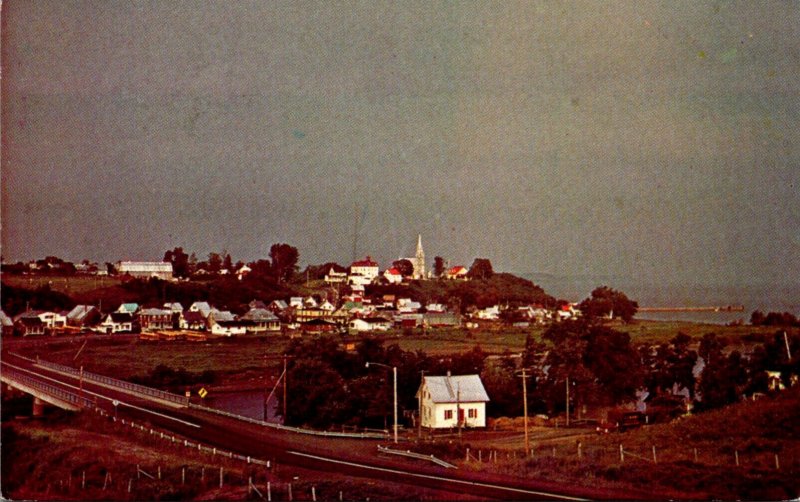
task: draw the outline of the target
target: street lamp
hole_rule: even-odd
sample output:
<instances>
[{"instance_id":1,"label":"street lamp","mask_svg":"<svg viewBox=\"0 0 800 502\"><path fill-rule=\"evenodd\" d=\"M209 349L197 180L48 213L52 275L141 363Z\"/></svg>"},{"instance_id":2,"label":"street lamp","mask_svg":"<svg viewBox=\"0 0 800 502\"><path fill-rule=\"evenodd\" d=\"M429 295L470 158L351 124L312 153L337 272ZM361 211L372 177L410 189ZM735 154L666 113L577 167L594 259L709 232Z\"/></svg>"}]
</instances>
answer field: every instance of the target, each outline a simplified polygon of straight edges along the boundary
<instances>
[{"instance_id":1,"label":"street lamp","mask_svg":"<svg viewBox=\"0 0 800 502\"><path fill-rule=\"evenodd\" d=\"M393 382L394 398L393 402L394 430L394 443L397 444L398 442L398 426L397 403L397 366L390 366L385 364L372 362L366 362L366 368L369 368L371 364L377 366L381 366L387 368L391 368L393 371Z\"/></svg>"}]
</instances>

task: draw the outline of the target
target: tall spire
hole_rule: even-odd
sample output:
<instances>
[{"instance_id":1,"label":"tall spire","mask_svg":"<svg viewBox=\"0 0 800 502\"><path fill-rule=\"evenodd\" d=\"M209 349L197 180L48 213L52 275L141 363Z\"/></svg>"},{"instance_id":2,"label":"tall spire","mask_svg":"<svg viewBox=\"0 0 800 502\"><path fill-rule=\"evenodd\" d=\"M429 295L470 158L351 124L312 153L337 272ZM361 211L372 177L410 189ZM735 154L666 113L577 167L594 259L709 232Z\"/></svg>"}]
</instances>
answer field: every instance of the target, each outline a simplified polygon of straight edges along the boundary
<instances>
[{"instance_id":1,"label":"tall spire","mask_svg":"<svg viewBox=\"0 0 800 502\"><path fill-rule=\"evenodd\" d=\"M415 278L419 279L423 279L426 277L425 266L425 259L424 252L421 239L421 234L419 234L415 258L414 263L414 274Z\"/></svg>"}]
</instances>

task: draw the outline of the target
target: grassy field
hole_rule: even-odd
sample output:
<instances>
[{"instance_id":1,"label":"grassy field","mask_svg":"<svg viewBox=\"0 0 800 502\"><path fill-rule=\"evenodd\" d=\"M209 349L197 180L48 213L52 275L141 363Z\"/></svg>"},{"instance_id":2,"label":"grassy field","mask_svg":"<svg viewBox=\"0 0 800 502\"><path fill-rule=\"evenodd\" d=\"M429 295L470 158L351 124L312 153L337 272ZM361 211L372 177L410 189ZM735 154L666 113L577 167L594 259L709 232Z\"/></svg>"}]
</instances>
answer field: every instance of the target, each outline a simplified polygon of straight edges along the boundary
<instances>
[{"instance_id":1,"label":"grassy field","mask_svg":"<svg viewBox=\"0 0 800 502\"><path fill-rule=\"evenodd\" d=\"M98 289L115 286L121 284L121 279L116 277L104 276L74 276L70 277L58 276L18 275L5 274L2 278L3 282L11 286L34 290L44 286L49 286L51 290L67 294L71 296L84 294Z\"/></svg>"},{"instance_id":2,"label":"grassy field","mask_svg":"<svg viewBox=\"0 0 800 502\"><path fill-rule=\"evenodd\" d=\"M248 493L248 478L266 497L267 481L271 486L272 499L288 500L289 483L295 500L312 500L312 487L319 500L339 500L340 491L344 500L462 500L466 496L390 483L384 480L355 479L285 466L273 470L185 448L181 443L172 443L97 416L89 412L77 414L54 410L45 420L33 420L28 418L4 419L2 429L2 496L4 500L261 500L255 492ZM219 486L219 469L223 468L223 488ZM19 403L4 401L13 408L20 408ZM137 468L148 474L137 475Z\"/></svg>"}]
</instances>

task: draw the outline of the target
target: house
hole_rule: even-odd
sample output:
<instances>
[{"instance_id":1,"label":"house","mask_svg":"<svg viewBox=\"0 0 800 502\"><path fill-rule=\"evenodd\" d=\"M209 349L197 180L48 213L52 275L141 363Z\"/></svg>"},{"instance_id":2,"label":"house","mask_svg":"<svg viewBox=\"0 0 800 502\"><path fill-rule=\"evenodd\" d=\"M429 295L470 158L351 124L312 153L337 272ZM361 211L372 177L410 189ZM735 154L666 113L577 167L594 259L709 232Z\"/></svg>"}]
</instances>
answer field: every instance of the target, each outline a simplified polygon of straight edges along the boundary
<instances>
[{"instance_id":1,"label":"house","mask_svg":"<svg viewBox=\"0 0 800 502\"><path fill-rule=\"evenodd\" d=\"M88 327L93 326L100 322L102 315L98 309L91 305L78 305L66 314L66 321L68 326L79 327Z\"/></svg>"},{"instance_id":2,"label":"house","mask_svg":"<svg viewBox=\"0 0 800 502\"><path fill-rule=\"evenodd\" d=\"M173 280L173 267L171 262L147 262L119 261L116 266L117 273L120 275L128 275L137 278L149 278L154 277L165 280Z\"/></svg>"},{"instance_id":3,"label":"house","mask_svg":"<svg viewBox=\"0 0 800 502\"><path fill-rule=\"evenodd\" d=\"M248 305L250 309L267 309L267 306L263 301L254 299L255 300L250 301Z\"/></svg>"},{"instance_id":4,"label":"house","mask_svg":"<svg viewBox=\"0 0 800 502\"><path fill-rule=\"evenodd\" d=\"M383 276L389 284L398 284L402 283L403 277L399 270L395 266L384 271Z\"/></svg>"},{"instance_id":5,"label":"house","mask_svg":"<svg viewBox=\"0 0 800 502\"><path fill-rule=\"evenodd\" d=\"M363 260L355 261L351 264L347 282L352 285L360 285L362 286L370 284L379 274L379 268L377 263L372 260L370 256L368 256Z\"/></svg>"},{"instance_id":6,"label":"house","mask_svg":"<svg viewBox=\"0 0 800 502\"><path fill-rule=\"evenodd\" d=\"M289 303L289 307L296 308L303 308L304 299L301 297L290 297Z\"/></svg>"},{"instance_id":7,"label":"house","mask_svg":"<svg viewBox=\"0 0 800 502\"><path fill-rule=\"evenodd\" d=\"M184 309L181 303L175 302L168 302L163 304L163 308L179 314L183 312Z\"/></svg>"},{"instance_id":8,"label":"house","mask_svg":"<svg viewBox=\"0 0 800 502\"><path fill-rule=\"evenodd\" d=\"M392 326L392 321L381 317L369 317L365 318L360 318L351 320L348 325L349 332L388 331Z\"/></svg>"},{"instance_id":9,"label":"house","mask_svg":"<svg viewBox=\"0 0 800 502\"><path fill-rule=\"evenodd\" d=\"M445 278L451 280L468 280L468 270L465 266L459 265L449 268L445 273Z\"/></svg>"},{"instance_id":10,"label":"house","mask_svg":"<svg viewBox=\"0 0 800 502\"><path fill-rule=\"evenodd\" d=\"M106 316L102 323L98 325L99 332L110 334L126 332L133 332L133 318L132 314L125 312L112 312Z\"/></svg>"},{"instance_id":11,"label":"house","mask_svg":"<svg viewBox=\"0 0 800 502\"><path fill-rule=\"evenodd\" d=\"M319 305L317 301L312 296L308 296L303 300L302 305L303 308L307 308L314 309L319 307Z\"/></svg>"},{"instance_id":12,"label":"house","mask_svg":"<svg viewBox=\"0 0 800 502\"><path fill-rule=\"evenodd\" d=\"M300 328L303 333L311 334L322 333L329 333L338 331L339 327L338 323L328 320L320 318L316 318L300 323Z\"/></svg>"},{"instance_id":13,"label":"house","mask_svg":"<svg viewBox=\"0 0 800 502\"><path fill-rule=\"evenodd\" d=\"M186 310L181 315L179 322L179 328L187 330L205 331L207 327L207 319L201 312L197 311Z\"/></svg>"},{"instance_id":14,"label":"house","mask_svg":"<svg viewBox=\"0 0 800 502\"><path fill-rule=\"evenodd\" d=\"M189 311L196 312L200 312L204 317L208 317L208 315L212 309L208 302L202 302L198 301L193 303L189 308Z\"/></svg>"},{"instance_id":15,"label":"house","mask_svg":"<svg viewBox=\"0 0 800 502\"><path fill-rule=\"evenodd\" d=\"M252 270L249 266L245 265L244 265L234 272L236 273L238 279L241 280L245 277L250 273L252 272Z\"/></svg>"},{"instance_id":16,"label":"house","mask_svg":"<svg viewBox=\"0 0 800 502\"><path fill-rule=\"evenodd\" d=\"M2 336L4 337L8 336L12 336L14 331L14 324L12 319L8 316L0 309L0 327L2 327Z\"/></svg>"},{"instance_id":17,"label":"house","mask_svg":"<svg viewBox=\"0 0 800 502\"><path fill-rule=\"evenodd\" d=\"M431 303L426 305L425 310L428 312L444 313L447 310L445 305L437 303Z\"/></svg>"},{"instance_id":18,"label":"house","mask_svg":"<svg viewBox=\"0 0 800 502\"><path fill-rule=\"evenodd\" d=\"M495 305L495 306L485 308L476 312L475 315L478 319L489 320L498 320L500 312L499 310L499 306Z\"/></svg>"},{"instance_id":19,"label":"house","mask_svg":"<svg viewBox=\"0 0 800 502\"><path fill-rule=\"evenodd\" d=\"M229 320L213 320L209 322L211 329L211 333L216 335L227 336L244 335L247 331L247 322L235 320Z\"/></svg>"},{"instance_id":20,"label":"house","mask_svg":"<svg viewBox=\"0 0 800 502\"><path fill-rule=\"evenodd\" d=\"M454 376L449 374L445 376L424 376L416 396L420 402L421 426L431 428L476 427L486 427L486 403L490 400L478 374Z\"/></svg>"},{"instance_id":21,"label":"house","mask_svg":"<svg viewBox=\"0 0 800 502\"><path fill-rule=\"evenodd\" d=\"M173 329L173 314L172 310L153 308L147 308L139 311L138 316L139 322L142 330L152 330Z\"/></svg>"},{"instance_id":22,"label":"house","mask_svg":"<svg viewBox=\"0 0 800 502\"><path fill-rule=\"evenodd\" d=\"M336 310L335 306L328 301L326 300L317 307L321 310L332 312Z\"/></svg>"},{"instance_id":23,"label":"house","mask_svg":"<svg viewBox=\"0 0 800 502\"><path fill-rule=\"evenodd\" d=\"M267 307L273 314L280 315L289 308L288 304L283 300L273 300Z\"/></svg>"},{"instance_id":24,"label":"house","mask_svg":"<svg viewBox=\"0 0 800 502\"><path fill-rule=\"evenodd\" d=\"M423 315L423 324L428 327L435 328L444 328L461 327L461 319L459 315L448 312L428 312Z\"/></svg>"},{"instance_id":25,"label":"house","mask_svg":"<svg viewBox=\"0 0 800 502\"><path fill-rule=\"evenodd\" d=\"M132 315L139 309L139 305L136 303L122 303L116 311L116 312L121 313L128 313Z\"/></svg>"},{"instance_id":26,"label":"house","mask_svg":"<svg viewBox=\"0 0 800 502\"><path fill-rule=\"evenodd\" d=\"M277 316L265 308L252 308L241 317L241 321L247 321L246 330L249 333L255 333L276 332L280 331L280 321Z\"/></svg>"},{"instance_id":27,"label":"house","mask_svg":"<svg viewBox=\"0 0 800 502\"><path fill-rule=\"evenodd\" d=\"M13 323L16 333L22 336L28 336L45 335L46 324L40 319L37 311L28 311L16 316Z\"/></svg>"},{"instance_id":28,"label":"house","mask_svg":"<svg viewBox=\"0 0 800 502\"><path fill-rule=\"evenodd\" d=\"M416 328L423 325L424 319L423 314L417 313L400 313L394 317L394 321L397 326L401 328Z\"/></svg>"},{"instance_id":29,"label":"house","mask_svg":"<svg viewBox=\"0 0 800 502\"><path fill-rule=\"evenodd\" d=\"M402 299L397 299L397 309L402 313L413 313L421 311L422 306L420 302L413 301L409 299L406 298Z\"/></svg>"},{"instance_id":30,"label":"house","mask_svg":"<svg viewBox=\"0 0 800 502\"><path fill-rule=\"evenodd\" d=\"M48 311L38 313L38 316L45 325L46 329L50 330L62 328L66 326L66 315L55 312Z\"/></svg>"},{"instance_id":31,"label":"house","mask_svg":"<svg viewBox=\"0 0 800 502\"><path fill-rule=\"evenodd\" d=\"M325 276L324 281L328 284L338 284L343 283L347 281L347 272L337 272L332 266L329 271Z\"/></svg>"}]
</instances>

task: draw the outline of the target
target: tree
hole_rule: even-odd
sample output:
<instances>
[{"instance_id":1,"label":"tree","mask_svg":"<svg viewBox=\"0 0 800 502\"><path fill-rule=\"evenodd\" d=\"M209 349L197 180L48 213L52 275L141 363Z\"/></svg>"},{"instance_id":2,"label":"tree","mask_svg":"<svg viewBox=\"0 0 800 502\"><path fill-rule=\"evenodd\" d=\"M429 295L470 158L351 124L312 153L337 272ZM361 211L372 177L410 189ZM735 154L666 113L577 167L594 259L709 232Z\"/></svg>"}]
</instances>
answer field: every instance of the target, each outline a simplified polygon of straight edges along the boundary
<instances>
[{"instance_id":1,"label":"tree","mask_svg":"<svg viewBox=\"0 0 800 502\"><path fill-rule=\"evenodd\" d=\"M591 296L580 303L579 308L584 315L591 318L594 318L606 316L610 317L617 316L623 319L624 322L630 322L638 310L638 303L629 299L624 293L605 286L601 286L592 291Z\"/></svg>"},{"instance_id":2,"label":"tree","mask_svg":"<svg viewBox=\"0 0 800 502\"><path fill-rule=\"evenodd\" d=\"M298 269L297 265L299 258L299 252L296 248L288 244L281 243L279 244L273 244L270 249L270 257L272 261L272 268L279 283L288 281L295 274Z\"/></svg>"},{"instance_id":3,"label":"tree","mask_svg":"<svg viewBox=\"0 0 800 502\"><path fill-rule=\"evenodd\" d=\"M407 259L400 259L393 262L392 266L398 270L403 277L409 277L413 275L414 271L414 267L411 261Z\"/></svg>"},{"instance_id":4,"label":"tree","mask_svg":"<svg viewBox=\"0 0 800 502\"><path fill-rule=\"evenodd\" d=\"M470 268L468 272L468 277L475 279L482 279L484 280L489 279L493 276L494 272L490 260L485 258L476 258Z\"/></svg>"},{"instance_id":5,"label":"tree","mask_svg":"<svg viewBox=\"0 0 800 502\"><path fill-rule=\"evenodd\" d=\"M189 256L184 251L182 247L176 247L172 250L165 251L163 261L172 263L173 269L173 276L182 278L189 276Z\"/></svg>"},{"instance_id":6,"label":"tree","mask_svg":"<svg viewBox=\"0 0 800 502\"><path fill-rule=\"evenodd\" d=\"M704 364L698 387L701 401L697 406L701 409L712 409L721 407L736 401L737 397L735 370L732 365L737 363L740 358L731 354L727 361L723 353L724 343L713 333L705 334L700 342L699 355L703 358Z\"/></svg>"},{"instance_id":7,"label":"tree","mask_svg":"<svg viewBox=\"0 0 800 502\"><path fill-rule=\"evenodd\" d=\"M444 274L445 270L445 264L444 259L440 256L436 256L434 259L434 274L437 278L441 278Z\"/></svg>"},{"instance_id":8,"label":"tree","mask_svg":"<svg viewBox=\"0 0 800 502\"><path fill-rule=\"evenodd\" d=\"M209 254L207 264L208 266L207 271L213 273L217 273L220 271L222 264L222 258L219 253L213 252Z\"/></svg>"},{"instance_id":9,"label":"tree","mask_svg":"<svg viewBox=\"0 0 800 502\"><path fill-rule=\"evenodd\" d=\"M228 271L230 273L236 272L235 271L230 253L224 252L224 256L222 266L223 269Z\"/></svg>"}]
</instances>

